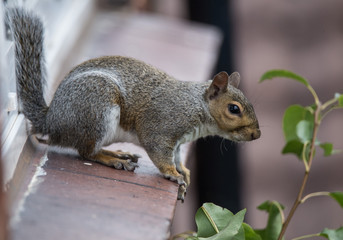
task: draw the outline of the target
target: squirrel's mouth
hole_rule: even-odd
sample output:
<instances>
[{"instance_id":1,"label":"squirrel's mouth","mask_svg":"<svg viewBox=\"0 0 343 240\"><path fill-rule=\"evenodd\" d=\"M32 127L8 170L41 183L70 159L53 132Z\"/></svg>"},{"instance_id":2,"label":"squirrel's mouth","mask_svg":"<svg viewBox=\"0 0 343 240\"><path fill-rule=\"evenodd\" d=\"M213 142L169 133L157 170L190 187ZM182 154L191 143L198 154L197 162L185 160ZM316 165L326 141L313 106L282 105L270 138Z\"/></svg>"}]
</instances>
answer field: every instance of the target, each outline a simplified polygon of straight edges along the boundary
<instances>
[{"instance_id":1,"label":"squirrel's mouth","mask_svg":"<svg viewBox=\"0 0 343 240\"><path fill-rule=\"evenodd\" d=\"M239 142L252 141L257 139L260 138L261 134L261 132L259 128L253 129L248 129L240 128L238 132L237 130L229 133L224 137L230 140L235 142Z\"/></svg>"},{"instance_id":2,"label":"squirrel's mouth","mask_svg":"<svg viewBox=\"0 0 343 240\"><path fill-rule=\"evenodd\" d=\"M253 132L251 134L251 140L255 140L259 138L260 138L261 134L261 132L259 128L257 129Z\"/></svg>"}]
</instances>

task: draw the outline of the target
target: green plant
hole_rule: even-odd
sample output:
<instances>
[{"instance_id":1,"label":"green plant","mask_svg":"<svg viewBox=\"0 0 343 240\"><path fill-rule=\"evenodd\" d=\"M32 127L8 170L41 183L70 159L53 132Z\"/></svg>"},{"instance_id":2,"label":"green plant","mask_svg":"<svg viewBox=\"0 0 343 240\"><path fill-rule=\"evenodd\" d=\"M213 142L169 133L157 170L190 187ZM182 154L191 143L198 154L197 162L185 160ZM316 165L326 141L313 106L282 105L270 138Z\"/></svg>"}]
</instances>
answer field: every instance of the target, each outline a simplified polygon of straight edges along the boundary
<instances>
[{"instance_id":1,"label":"green plant","mask_svg":"<svg viewBox=\"0 0 343 240\"><path fill-rule=\"evenodd\" d=\"M343 208L343 192L316 192L304 195L304 192L316 152L317 147L323 148L324 156L330 156L341 151L335 150L332 143L326 142L322 143L317 138L318 129L323 119L333 110L339 108L343 108L343 94L337 94L331 99L324 103L319 100L318 95L306 79L292 72L284 70L271 70L262 75L260 82L271 79L278 78L288 78L297 81L305 86L310 92L314 99L314 104L309 106L293 105L286 109L283 120L283 131L286 143L281 154L295 154L302 161L305 171L304 176L299 191L292 207L287 217L285 218L282 205L275 201L267 201L258 206L259 210L265 211L269 214L267 224L264 229L254 230L247 224L243 222L244 218L245 210L240 211L235 215L228 210L210 203L205 203L197 212L195 218L198 230L198 232L175 236L173 239L182 238L189 240L250 240L279 240L284 239L284 235L291 220L298 206L313 197L322 196L328 196L337 201L339 205ZM321 236L330 240L343 240L343 227L336 229L324 229L322 232L299 237L293 240L305 239L311 237Z\"/></svg>"}]
</instances>

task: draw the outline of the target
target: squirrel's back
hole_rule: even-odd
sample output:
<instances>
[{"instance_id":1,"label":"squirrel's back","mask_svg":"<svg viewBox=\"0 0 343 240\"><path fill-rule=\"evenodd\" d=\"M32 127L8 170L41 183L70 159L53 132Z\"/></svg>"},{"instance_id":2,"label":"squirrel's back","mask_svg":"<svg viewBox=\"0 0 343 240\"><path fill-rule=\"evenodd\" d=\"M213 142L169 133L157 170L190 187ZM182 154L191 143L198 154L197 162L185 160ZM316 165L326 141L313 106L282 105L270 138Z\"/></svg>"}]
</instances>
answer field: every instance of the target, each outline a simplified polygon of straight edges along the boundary
<instances>
[{"instance_id":1,"label":"squirrel's back","mask_svg":"<svg viewBox=\"0 0 343 240\"><path fill-rule=\"evenodd\" d=\"M176 135L181 134L176 131L185 127L196 126L202 122L211 121L208 116L207 108L204 103L204 93L210 83L199 84L191 82L184 82L177 80L171 76L149 64L133 58L120 56L106 56L92 59L82 63L74 68L61 83L55 94L50 106L49 116L57 109L67 105L71 102L70 97L72 95L81 95L81 92L88 92L82 90L83 85L88 87L94 83L93 91L96 91L95 82L109 86L101 88L103 94L108 95L117 94L118 98L116 101L120 104L120 109L121 119L126 119L120 123L122 128L127 131L134 131L139 127L139 123L143 118L145 128L153 129L159 125L164 124L164 129ZM88 101L89 102L99 102L99 97ZM175 123L178 123L179 128L175 128ZM84 101L81 102L85 105L89 104ZM71 90L76 92L71 94Z\"/></svg>"}]
</instances>

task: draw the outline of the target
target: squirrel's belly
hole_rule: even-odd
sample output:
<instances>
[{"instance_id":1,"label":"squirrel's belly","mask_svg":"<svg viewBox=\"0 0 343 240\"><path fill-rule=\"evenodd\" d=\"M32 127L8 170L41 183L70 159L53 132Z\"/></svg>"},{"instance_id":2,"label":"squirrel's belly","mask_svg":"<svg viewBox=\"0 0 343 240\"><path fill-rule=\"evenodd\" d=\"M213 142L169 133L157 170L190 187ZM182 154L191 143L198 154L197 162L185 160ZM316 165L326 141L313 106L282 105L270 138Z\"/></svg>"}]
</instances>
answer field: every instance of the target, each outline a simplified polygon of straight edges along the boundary
<instances>
[{"instance_id":1,"label":"squirrel's belly","mask_svg":"<svg viewBox=\"0 0 343 240\"><path fill-rule=\"evenodd\" d=\"M119 105L116 105L110 109L106 114L104 121L105 131L104 136L102 139L101 144L102 146L106 146L116 142L127 142L132 143L139 146L140 145L139 140L136 134L132 132L126 131L121 127L120 126L119 121L120 123L120 109Z\"/></svg>"}]
</instances>

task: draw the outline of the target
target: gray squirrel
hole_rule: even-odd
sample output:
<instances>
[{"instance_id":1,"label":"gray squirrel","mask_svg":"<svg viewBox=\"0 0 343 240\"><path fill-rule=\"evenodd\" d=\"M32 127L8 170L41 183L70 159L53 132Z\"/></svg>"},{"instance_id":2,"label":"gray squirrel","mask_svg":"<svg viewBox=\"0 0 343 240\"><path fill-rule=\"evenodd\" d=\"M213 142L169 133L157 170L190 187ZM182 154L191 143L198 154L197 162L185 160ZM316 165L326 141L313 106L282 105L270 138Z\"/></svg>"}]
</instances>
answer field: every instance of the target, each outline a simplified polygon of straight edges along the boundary
<instances>
[{"instance_id":1,"label":"gray squirrel","mask_svg":"<svg viewBox=\"0 0 343 240\"><path fill-rule=\"evenodd\" d=\"M30 134L40 134L48 137L47 144L76 149L83 158L121 169L132 171L136 168L139 155L119 151L113 152L101 148L115 142L131 142L144 148L154 164L165 177L179 184L178 200L183 200L187 187L190 183L190 172L182 163L180 157L180 145L210 135L217 135L236 142L256 140L261 135L257 118L252 105L238 88L240 76L236 71L229 76L226 72L220 72L210 81L200 83L179 81L156 68L141 61L132 58L119 56L108 56L91 59L82 63L71 70L59 85L49 106L44 99L43 90L46 79L46 68L44 58L43 23L34 13L18 8L11 8L6 11L7 23L10 27L15 46L17 90L22 107L21 111L31 123Z\"/></svg>"}]
</instances>

